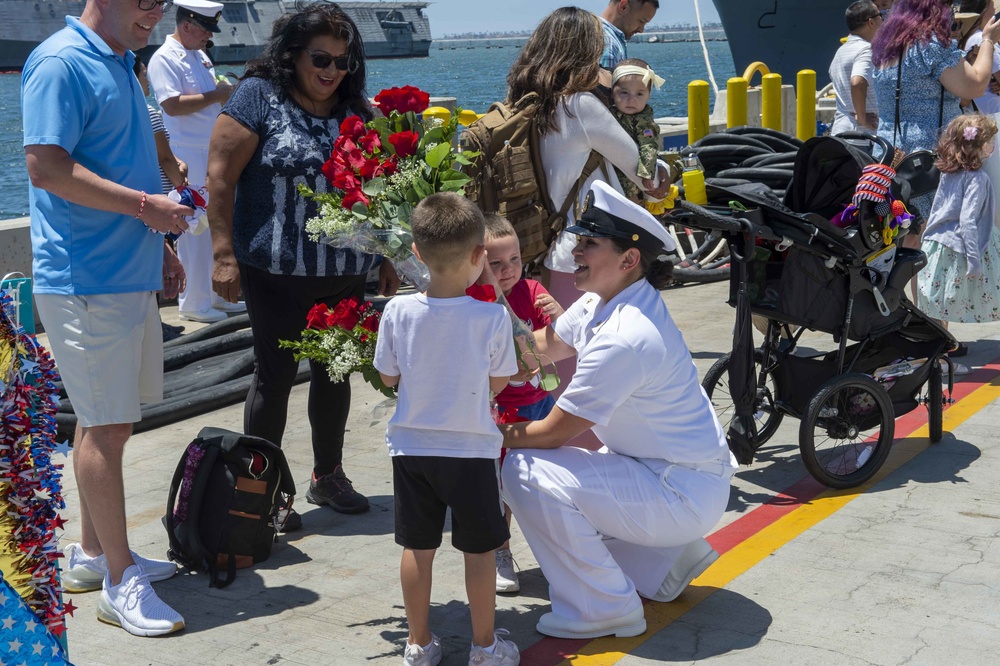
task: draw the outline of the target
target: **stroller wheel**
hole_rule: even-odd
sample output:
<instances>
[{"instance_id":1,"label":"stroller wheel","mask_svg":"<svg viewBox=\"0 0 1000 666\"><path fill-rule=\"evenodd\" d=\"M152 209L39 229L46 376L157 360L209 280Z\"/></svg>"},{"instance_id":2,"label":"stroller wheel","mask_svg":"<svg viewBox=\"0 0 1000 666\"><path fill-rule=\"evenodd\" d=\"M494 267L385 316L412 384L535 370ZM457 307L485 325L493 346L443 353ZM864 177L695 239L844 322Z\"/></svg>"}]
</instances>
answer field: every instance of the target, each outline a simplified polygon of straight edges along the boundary
<instances>
[{"instance_id":1,"label":"stroller wheel","mask_svg":"<svg viewBox=\"0 0 1000 666\"><path fill-rule=\"evenodd\" d=\"M890 398L884 387L869 376L861 373L848 373L836 377L822 385L811 401L800 425L800 448L803 461L812 476L827 486L835 488L849 488L862 484L876 474L889 454L894 434L894 409Z\"/></svg>"},{"instance_id":2,"label":"stroller wheel","mask_svg":"<svg viewBox=\"0 0 1000 666\"><path fill-rule=\"evenodd\" d=\"M758 384L754 416L757 425L758 441L761 445L768 441L777 430L784 415L775 408L775 404L781 395L781 387L773 371L774 358L765 369L763 386ZM728 372L731 354L726 354L713 364L704 377L702 385L716 412L724 432L728 432L735 414L735 406L731 395ZM759 380L764 352L756 349L754 353L755 366L754 371Z\"/></svg>"}]
</instances>

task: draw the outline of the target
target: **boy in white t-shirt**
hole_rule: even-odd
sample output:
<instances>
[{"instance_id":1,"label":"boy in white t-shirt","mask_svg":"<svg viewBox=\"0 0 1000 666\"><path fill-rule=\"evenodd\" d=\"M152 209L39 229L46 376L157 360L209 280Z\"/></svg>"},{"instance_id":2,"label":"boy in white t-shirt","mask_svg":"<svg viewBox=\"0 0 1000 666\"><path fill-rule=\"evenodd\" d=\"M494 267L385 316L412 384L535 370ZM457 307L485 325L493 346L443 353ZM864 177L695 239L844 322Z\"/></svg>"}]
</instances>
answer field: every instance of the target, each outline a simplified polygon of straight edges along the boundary
<instances>
[{"instance_id":1,"label":"boy in white t-shirt","mask_svg":"<svg viewBox=\"0 0 1000 666\"><path fill-rule=\"evenodd\" d=\"M426 293L394 298L385 306L373 363L387 386L399 386L398 404L385 435L392 456L395 505L396 542L402 546L401 581L409 632L403 664L438 664L442 653L439 639L430 632L428 621L433 557L441 543L446 511L452 509L452 545L465 554L466 584L473 630L470 664L512 666L520 663L518 648L494 629L495 599L494 551L509 538L499 493L498 467L502 438L490 415L490 393L499 393L518 370L509 316L500 305L478 301L464 294L481 274L486 260L484 216L474 204L454 193L438 193L424 199L414 210L411 221L415 253L429 267L430 283Z\"/></svg>"}]
</instances>

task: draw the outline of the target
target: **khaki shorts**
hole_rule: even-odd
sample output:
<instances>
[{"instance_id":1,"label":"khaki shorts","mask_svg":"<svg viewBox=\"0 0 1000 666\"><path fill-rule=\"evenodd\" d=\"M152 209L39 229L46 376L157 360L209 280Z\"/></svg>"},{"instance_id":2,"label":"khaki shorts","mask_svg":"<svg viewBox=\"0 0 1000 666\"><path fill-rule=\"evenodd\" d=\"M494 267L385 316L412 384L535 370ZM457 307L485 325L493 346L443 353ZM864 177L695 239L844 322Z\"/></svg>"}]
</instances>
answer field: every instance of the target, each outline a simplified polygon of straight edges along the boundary
<instances>
[{"instance_id":1,"label":"khaki shorts","mask_svg":"<svg viewBox=\"0 0 1000 666\"><path fill-rule=\"evenodd\" d=\"M86 427L137 422L141 420L140 404L161 401L163 397L163 345L155 292L134 292L119 294L79 295L35 294L40 319L48 336L50 349L80 425Z\"/></svg>"}]
</instances>

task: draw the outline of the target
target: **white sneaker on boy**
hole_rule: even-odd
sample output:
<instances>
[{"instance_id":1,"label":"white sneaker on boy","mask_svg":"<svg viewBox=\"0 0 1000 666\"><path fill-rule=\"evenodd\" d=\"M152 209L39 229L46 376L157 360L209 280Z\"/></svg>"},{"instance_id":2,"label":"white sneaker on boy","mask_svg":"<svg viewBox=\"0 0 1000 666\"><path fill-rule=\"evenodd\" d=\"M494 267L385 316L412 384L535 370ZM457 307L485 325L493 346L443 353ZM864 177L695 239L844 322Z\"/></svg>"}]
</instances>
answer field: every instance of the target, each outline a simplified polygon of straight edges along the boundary
<instances>
[{"instance_id":1,"label":"white sneaker on boy","mask_svg":"<svg viewBox=\"0 0 1000 666\"><path fill-rule=\"evenodd\" d=\"M520 587L518 577L514 567L513 557L510 549L497 549L495 552L496 568L496 586L495 591L499 593L510 593L519 591Z\"/></svg>"},{"instance_id":2,"label":"white sneaker on boy","mask_svg":"<svg viewBox=\"0 0 1000 666\"><path fill-rule=\"evenodd\" d=\"M61 574L61 581L66 592L77 594L101 589L107 572L107 562L104 554L94 557L87 555L80 544L73 543L68 545L64 551L66 562L66 568ZM176 563L168 561L147 559L130 550L134 562L142 567L151 582L158 582L172 577L177 571Z\"/></svg>"},{"instance_id":3,"label":"white sneaker on boy","mask_svg":"<svg viewBox=\"0 0 1000 666\"><path fill-rule=\"evenodd\" d=\"M442 661L442 652L440 640L436 635L431 634L431 642L425 646L407 643L404 652L404 666L436 666Z\"/></svg>"},{"instance_id":4,"label":"white sneaker on boy","mask_svg":"<svg viewBox=\"0 0 1000 666\"><path fill-rule=\"evenodd\" d=\"M495 641L491 648L484 648L473 644L470 651L469 666L517 666L520 662L520 655L517 646L511 641L504 638L510 634L506 629L495 629Z\"/></svg>"},{"instance_id":5,"label":"white sneaker on boy","mask_svg":"<svg viewBox=\"0 0 1000 666\"><path fill-rule=\"evenodd\" d=\"M158 597L153 589L147 576L140 566L132 565L125 570L120 585L111 586L109 576L105 579L97 612L98 620L125 629L128 633L138 636L157 636L172 633L183 629L185 625L183 617Z\"/></svg>"}]
</instances>

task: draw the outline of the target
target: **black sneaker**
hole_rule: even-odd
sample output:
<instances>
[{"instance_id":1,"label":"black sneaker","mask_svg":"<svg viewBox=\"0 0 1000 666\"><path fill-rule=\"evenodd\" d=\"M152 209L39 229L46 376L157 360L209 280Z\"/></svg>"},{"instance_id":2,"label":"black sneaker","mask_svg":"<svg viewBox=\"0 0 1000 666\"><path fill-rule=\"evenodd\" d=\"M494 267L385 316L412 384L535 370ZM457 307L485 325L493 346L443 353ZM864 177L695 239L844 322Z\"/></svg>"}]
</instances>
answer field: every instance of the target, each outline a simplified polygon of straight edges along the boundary
<instances>
[{"instance_id":1,"label":"black sneaker","mask_svg":"<svg viewBox=\"0 0 1000 666\"><path fill-rule=\"evenodd\" d=\"M313 475L306 496L308 502L319 505L326 504L338 512L348 514L356 514L368 511L370 507L369 501L366 497L355 491L351 482L346 476L341 465L338 465L332 473L324 475L318 478Z\"/></svg>"}]
</instances>

